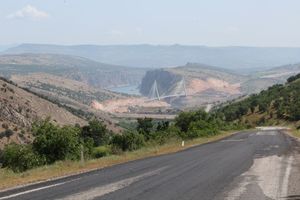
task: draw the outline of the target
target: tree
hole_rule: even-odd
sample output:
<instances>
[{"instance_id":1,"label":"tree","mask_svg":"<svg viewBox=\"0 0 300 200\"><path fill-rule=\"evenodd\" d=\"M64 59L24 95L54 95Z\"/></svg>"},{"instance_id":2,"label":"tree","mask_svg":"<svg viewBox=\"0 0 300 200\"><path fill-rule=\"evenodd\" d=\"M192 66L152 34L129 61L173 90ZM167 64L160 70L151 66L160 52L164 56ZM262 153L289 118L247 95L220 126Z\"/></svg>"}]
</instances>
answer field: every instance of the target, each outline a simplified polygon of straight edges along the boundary
<instances>
[{"instance_id":1,"label":"tree","mask_svg":"<svg viewBox=\"0 0 300 200\"><path fill-rule=\"evenodd\" d=\"M143 134L145 136L147 140L150 139L150 134L153 129L153 125L152 120L151 118L146 118L142 119L138 119L137 121L138 123L137 127L137 131L141 134Z\"/></svg>"},{"instance_id":2,"label":"tree","mask_svg":"<svg viewBox=\"0 0 300 200\"><path fill-rule=\"evenodd\" d=\"M72 159L73 160L79 158L80 150L80 142L79 137L80 129L70 126L65 126L61 128L59 126L52 124L49 120L45 120L34 124L33 129L33 133L35 137L33 144L33 149L37 152L42 156L46 158L47 163L52 163L58 160Z\"/></svg>"},{"instance_id":3,"label":"tree","mask_svg":"<svg viewBox=\"0 0 300 200\"><path fill-rule=\"evenodd\" d=\"M191 133L189 135L193 137L193 136L200 137L205 137L211 135L215 135L217 132L217 127L213 125L213 124L203 120L200 120L193 122L190 124L189 131L187 132Z\"/></svg>"},{"instance_id":4,"label":"tree","mask_svg":"<svg viewBox=\"0 0 300 200\"><path fill-rule=\"evenodd\" d=\"M262 113L267 111L268 107L267 103L263 102L260 102L259 105L259 111L262 112Z\"/></svg>"},{"instance_id":5,"label":"tree","mask_svg":"<svg viewBox=\"0 0 300 200\"><path fill-rule=\"evenodd\" d=\"M156 130L159 131L164 131L168 129L170 123L168 122L170 121L162 121L158 123Z\"/></svg>"},{"instance_id":6,"label":"tree","mask_svg":"<svg viewBox=\"0 0 300 200\"><path fill-rule=\"evenodd\" d=\"M192 112L181 112L175 119L175 125L180 128L181 131L186 132L187 132L190 124L192 122L194 118L194 113Z\"/></svg>"},{"instance_id":7,"label":"tree","mask_svg":"<svg viewBox=\"0 0 300 200\"><path fill-rule=\"evenodd\" d=\"M123 150L124 151L131 151L136 150L142 147L145 143L144 136L141 134L134 132L125 132L121 135L114 135L111 142L113 146Z\"/></svg>"},{"instance_id":8,"label":"tree","mask_svg":"<svg viewBox=\"0 0 300 200\"><path fill-rule=\"evenodd\" d=\"M295 80L300 79L300 73L294 76L289 77L287 80L288 83L294 82Z\"/></svg>"},{"instance_id":9,"label":"tree","mask_svg":"<svg viewBox=\"0 0 300 200\"><path fill-rule=\"evenodd\" d=\"M300 120L300 101L298 104L294 104L290 106L290 112L289 110L290 118L292 121L296 121Z\"/></svg>"},{"instance_id":10,"label":"tree","mask_svg":"<svg viewBox=\"0 0 300 200\"><path fill-rule=\"evenodd\" d=\"M31 145L26 145L8 144L4 149L2 153L1 159L2 161L2 167L7 167L11 169L15 172L22 172L35 167L38 166L42 165L45 163L45 159L41 157L34 151L33 150Z\"/></svg>"},{"instance_id":11,"label":"tree","mask_svg":"<svg viewBox=\"0 0 300 200\"><path fill-rule=\"evenodd\" d=\"M93 140L94 144L94 146L99 146L103 145L108 144L110 137L109 131L107 130L106 125L102 124L104 123L100 121L93 119L95 120L90 121L88 126L84 126L82 129L81 133L81 137L86 141L90 138Z\"/></svg>"}]
</instances>

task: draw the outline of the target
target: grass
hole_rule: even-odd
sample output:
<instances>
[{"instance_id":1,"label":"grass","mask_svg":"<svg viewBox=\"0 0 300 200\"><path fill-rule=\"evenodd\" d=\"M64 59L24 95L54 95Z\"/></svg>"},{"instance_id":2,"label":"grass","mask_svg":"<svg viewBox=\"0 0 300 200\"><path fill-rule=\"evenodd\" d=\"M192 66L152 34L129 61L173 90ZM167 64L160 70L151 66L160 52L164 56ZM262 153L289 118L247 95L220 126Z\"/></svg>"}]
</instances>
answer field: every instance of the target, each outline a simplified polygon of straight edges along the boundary
<instances>
[{"instance_id":1,"label":"grass","mask_svg":"<svg viewBox=\"0 0 300 200\"><path fill-rule=\"evenodd\" d=\"M298 131L295 127L293 130L292 128L292 135L298 138L300 138L300 132L299 128Z\"/></svg>"},{"instance_id":2,"label":"grass","mask_svg":"<svg viewBox=\"0 0 300 200\"><path fill-rule=\"evenodd\" d=\"M85 172L92 170L99 169L106 167L139 159L155 156L171 153L177 152L184 149L194 146L218 140L233 134L232 130L227 132L223 132L218 135L205 138L200 138L192 140L186 141L184 147L181 146L181 141L177 140L173 140L163 145L149 146L136 151L130 152L126 152L120 155L112 155L104 157L97 159L89 160L84 163L77 161L66 161L56 162L55 164L41 167L37 168L21 173L15 173L10 170L6 169L0 169L0 190L2 190L13 187L37 182L75 174Z\"/></svg>"}]
</instances>

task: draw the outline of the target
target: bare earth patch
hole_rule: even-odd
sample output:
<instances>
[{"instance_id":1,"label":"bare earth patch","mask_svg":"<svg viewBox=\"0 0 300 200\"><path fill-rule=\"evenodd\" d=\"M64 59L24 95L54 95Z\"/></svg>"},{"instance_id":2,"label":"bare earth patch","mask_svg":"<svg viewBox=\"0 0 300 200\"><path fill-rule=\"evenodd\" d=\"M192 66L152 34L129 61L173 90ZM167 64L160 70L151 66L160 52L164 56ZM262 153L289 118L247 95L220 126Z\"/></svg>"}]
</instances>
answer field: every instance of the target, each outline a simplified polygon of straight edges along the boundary
<instances>
[{"instance_id":1,"label":"bare earth patch","mask_svg":"<svg viewBox=\"0 0 300 200\"><path fill-rule=\"evenodd\" d=\"M169 107L171 106L167 103L162 101L154 100L156 101L150 101L145 98L124 98L126 99L121 99L109 100L102 102L93 101L91 105L92 108L100 110L107 112L114 113L122 113L129 112L129 107L140 106L151 108L152 107Z\"/></svg>"},{"instance_id":2,"label":"bare earth patch","mask_svg":"<svg viewBox=\"0 0 300 200\"><path fill-rule=\"evenodd\" d=\"M211 89L218 91L225 92L231 94L240 94L240 84L231 84L223 80L213 78L209 78L206 80L197 79L193 79L188 83L187 90L188 94L191 95L198 93L200 93L206 90Z\"/></svg>"}]
</instances>

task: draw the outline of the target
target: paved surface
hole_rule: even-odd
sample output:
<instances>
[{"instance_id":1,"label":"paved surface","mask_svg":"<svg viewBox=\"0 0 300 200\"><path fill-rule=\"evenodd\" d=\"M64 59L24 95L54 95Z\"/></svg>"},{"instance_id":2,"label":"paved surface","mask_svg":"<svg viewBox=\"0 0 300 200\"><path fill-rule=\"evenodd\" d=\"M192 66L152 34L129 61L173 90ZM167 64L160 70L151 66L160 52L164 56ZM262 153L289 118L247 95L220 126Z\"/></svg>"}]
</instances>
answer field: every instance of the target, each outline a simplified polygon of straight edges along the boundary
<instances>
[{"instance_id":1,"label":"paved surface","mask_svg":"<svg viewBox=\"0 0 300 200\"><path fill-rule=\"evenodd\" d=\"M177 153L130 162L85 174L39 184L0 193L0 199L18 199L27 200L44 199L82 200L86 199L117 200L129 199L134 200L201 200L226 199L230 200L243 199L247 200L274 199L300 199L300 188L298 184L300 180L296 173L299 168L296 151L297 145L296 141L277 130L260 131L244 132L214 143L199 146Z\"/></svg>"}]
</instances>

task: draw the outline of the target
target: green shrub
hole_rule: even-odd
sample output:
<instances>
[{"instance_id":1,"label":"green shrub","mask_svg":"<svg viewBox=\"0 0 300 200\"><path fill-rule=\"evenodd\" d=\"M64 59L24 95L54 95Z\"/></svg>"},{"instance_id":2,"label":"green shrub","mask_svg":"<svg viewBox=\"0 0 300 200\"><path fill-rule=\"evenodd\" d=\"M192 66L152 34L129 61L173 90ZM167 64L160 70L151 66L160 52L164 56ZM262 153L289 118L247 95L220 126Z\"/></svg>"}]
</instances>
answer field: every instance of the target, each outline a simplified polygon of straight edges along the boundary
<instances>
[{"instance_id":1,"label":"green shrub","mask_svg":"<svg viewBox=\"0 0 300 200\"><path fill-rule=\"evenodd\" d=\"M79 159L80 156L81 146L79 138L80 129L75 127L69 126L60 127L49 122L49 120L46 120L39 123L36 123L33 127L33 131L35 138L33 142L33 147L36 152L45 157L48 163L52 163L58 160L63 160L70 159L72 160Z\"/></svg>"},{"instance_id":2,"label":"green shrub","mask_svg":"<svg viewBox=\"0 0 300 200\"><path fill-rule=\"evenodd\" d=\"M45 160L41 157L33 150L31 145L24 145L10 144L5 147L2 153L2 159L1 157L2 163L2 167L6 167L11 169L15 172L22 172L35 167L45 164Z\"/></svg>"},{"instance_id":3,"label":"green shrub","mask_svg":"<svg viewBox=\"0 0 300 200\"><path fill-rule=\"evenodd\" d=\"M300 74L297 74L297 75L289 77L287 80L288 83L290 83L296 80L300 79Z\"/></svg>"},{"instance_id":4,"label":"green shrub","mask_svg":"<svg viewBox=\"0 0 300 200\"><path fill-rule=\"evenodd\" d=\"M136 150L140 148L145 145L145 140L143 135L135 132L126 132L121 135L114 135L112 139L111 143L114 148L116 148L116 147L121 149L124 151L131 151Z\"/></svg>"},{"instance_id":5,"label":"green shrub","mask_svg":"<svg viewBox=\"0 0 300 200\"><path fill-rule=\"evenodd\" d=\"M214 135L218 133L218 128L217 121L210 121L210 122L202 120L197 120L199 121L194 121L189 124L189 127L187 132L182 132L180 133L180 137L184 139L191 139L199 137L205 137Z\"/></svg>"},{"instance_id":6,"label":"green shrub","mask_svg":"<svg viewBox=\"0 0 300 200\"><path fill-rule=\"evenodd\" d=\"M143 134L146 140L149 140L151 137L151 133L153 130L154 125L153 124L153 120L150 118L145 118L143 119L138 119L137 122L138 123L137 127L137 131L141 134Z\"/></svg>"},{"instance_id":7,"label":"green shrub","mask_svg":"<svg viewBox=\"0 0 300 200\"><path fill-rule=\"evenodd\" d=\"M106 146L102 146L98 147L95 147L92 152L92 157L95 158L99 158L107 156L111 154L111 150Z\"/></svg>"},{"instance_id":8,"label":"green shrub","mask_svg":"<svg viewBox=\"0 0 300 200\"><path fill-rule=\"evenodd\" d=\"M180 137L180 131L178 127L171 125L173 126L170 126L164 130L160 130L152 133L151 143L152 142L156 143L160 145L161 145L165 143L170 139L173 138L175 139Z\"/></svg>"},{"instance_id":9,"label":"green shrub","mask_svg":"<svg viewBox=\"0 0 300 200\"><path fill-rule=\"evenodd\" d=\"M94 120L90 121L88 126L84 126L81 131L81 136L85 142L88 138L92 138L94 142L94 145L95 147L108 144L109 142L110 136L109 132L103 122L97 120Z\"/></svg>"}]
</instances>

